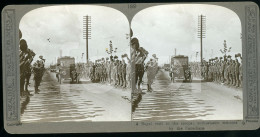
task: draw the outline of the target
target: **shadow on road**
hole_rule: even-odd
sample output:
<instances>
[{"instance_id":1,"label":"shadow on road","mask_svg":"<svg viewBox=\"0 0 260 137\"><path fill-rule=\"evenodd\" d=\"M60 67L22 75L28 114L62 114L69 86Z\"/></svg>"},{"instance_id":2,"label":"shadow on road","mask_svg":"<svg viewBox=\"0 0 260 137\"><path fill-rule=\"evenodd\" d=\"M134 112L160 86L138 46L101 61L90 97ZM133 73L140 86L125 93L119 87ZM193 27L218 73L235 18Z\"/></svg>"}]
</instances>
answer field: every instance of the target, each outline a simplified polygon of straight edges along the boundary
<instances>
[{"instance_id":1,"label":"shadow on road","mask_svg":"<svg viewBox=\"0 0 260 137\"><path fill-rule=\"evenodd\" d=\"M205 80L192 80L191 82L189 81L181 80L177 80L174 82L172 83L200 83L209 82Z\"/></svg>"},{"instance_id":2,"label":"shadow on road","mask_svg":"<svg viewBox=\"0 0 260 137\"><path fill-rule=\"evenodd\" d=\"M75 82L68 81L64 81L60 84L89 84L94 82L88 81L80 81L79 83Z\"/></svg>"}]
</instances>

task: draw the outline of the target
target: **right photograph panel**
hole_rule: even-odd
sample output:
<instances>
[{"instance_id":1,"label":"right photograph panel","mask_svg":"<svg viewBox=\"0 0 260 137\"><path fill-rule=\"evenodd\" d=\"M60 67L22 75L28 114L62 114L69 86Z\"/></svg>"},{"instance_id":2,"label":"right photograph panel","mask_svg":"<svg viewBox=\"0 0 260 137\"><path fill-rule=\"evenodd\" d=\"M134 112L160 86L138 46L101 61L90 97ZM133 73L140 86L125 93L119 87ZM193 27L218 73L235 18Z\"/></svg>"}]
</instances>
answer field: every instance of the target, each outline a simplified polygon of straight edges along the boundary
<instances>
[{"instance_id":1,"label":"right photograph panel","mask_svg":"<svg viewBox=\"0 0 260 137\"><path fill-rule=\"evenodd\" d=\"M137 121L158 121L181 120L239 120L243 119L243 106L242 87L243 83L242 68L242 33L240 20L236 13L224 7L212 5L190 4L179 4L177 5L164 5L147 8L137 13L134 17L131 22L132 35L131 40L131 48L134 82L132 84L132 120Z\"/></svg>"}]
</instances>

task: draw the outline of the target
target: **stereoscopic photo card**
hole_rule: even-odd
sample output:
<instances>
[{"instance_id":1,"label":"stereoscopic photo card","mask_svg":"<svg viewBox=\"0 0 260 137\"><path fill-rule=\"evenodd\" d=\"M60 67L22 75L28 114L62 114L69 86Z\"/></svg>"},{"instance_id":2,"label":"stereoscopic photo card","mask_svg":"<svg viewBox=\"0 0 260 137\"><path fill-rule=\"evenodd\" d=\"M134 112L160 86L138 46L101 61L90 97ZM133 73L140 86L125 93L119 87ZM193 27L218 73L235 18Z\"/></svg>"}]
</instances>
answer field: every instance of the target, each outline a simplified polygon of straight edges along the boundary
<instances>
[{"instance_id":1,"label":"stereoscopic photo card","mask_svg":"<svg viewBox=\"0 0 260 137\"><path fill-rule=\"evenodd\" d=\"M108 4L73 4L37 5L8 5L2 9L2 52L4 123L5 130L12 134L60 133L125 132L186 131L239 130L254 130L259 128L259 90L260 84L258 80L260 76L258 72L260 55L259 40L259 6L252 2L213 2L211 3L136 3Z\"/></svg>"}]
</instances>

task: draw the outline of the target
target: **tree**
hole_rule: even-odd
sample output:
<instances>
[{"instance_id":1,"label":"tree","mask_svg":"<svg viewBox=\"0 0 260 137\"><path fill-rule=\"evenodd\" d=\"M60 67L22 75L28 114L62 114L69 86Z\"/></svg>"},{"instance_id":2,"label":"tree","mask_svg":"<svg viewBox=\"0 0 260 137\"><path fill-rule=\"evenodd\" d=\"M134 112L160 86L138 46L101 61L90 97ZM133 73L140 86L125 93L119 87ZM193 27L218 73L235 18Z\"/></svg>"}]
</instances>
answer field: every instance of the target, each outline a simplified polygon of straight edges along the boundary
<instances>
[{"instance_id":1,"label":"tree","mask_svg":"<svg viewBox=\"0 0 260 137\"><path fill-rule=\"evenodd\" d=\"M224 54L225 57L228 52L231 52L231 47L228 48L226 42L226 40L224 40L224 44L223 42L224 48L222 49L220 49L220 51L223 55Z\"/></svg>"}]
</instances>

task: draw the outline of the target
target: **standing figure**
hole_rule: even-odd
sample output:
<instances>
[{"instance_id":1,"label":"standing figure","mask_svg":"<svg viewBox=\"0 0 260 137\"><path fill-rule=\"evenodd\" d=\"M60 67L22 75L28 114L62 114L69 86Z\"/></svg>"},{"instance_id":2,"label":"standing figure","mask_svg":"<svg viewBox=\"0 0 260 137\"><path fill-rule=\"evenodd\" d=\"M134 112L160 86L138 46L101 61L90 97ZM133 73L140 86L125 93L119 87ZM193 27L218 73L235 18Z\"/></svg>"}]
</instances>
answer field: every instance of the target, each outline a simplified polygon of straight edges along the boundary
<instances>
[{"instance_id":1,"label":"standing figure","mask_svg":"<svg viewBox=\"0 0 260 137\"><path fill-rule=\"evenodd\" d=\"M127 83L126 78L126 68L127 66L124 59L122 59L122 74L121 72L122 78L122 83L123 81L122 87L125 88L127 84L125 83Z\"/></svg>"},{"instance_id":2,"label":"standing figure","mask_svg":"<svg viewBox=\"0 0 260 137\"><path fill-rule=\"evenodd\" d=\"M239 64L238 59L236 59L235 64L235 76L236 82L234 86L239 87L240 82L239 79L239 70L240 62Z\"/></svg>"},{"instance_id":3,"label":"standing figure","mask_svg":"<svg viewBox=\"0 0 260 137\"><path fill-rule=\"evenodd\" d=\"M133 38L131 41L131 45L134 50L134 54L132 54L136 57L134 57L135 69L135 90L137 85L137 91L141 92L142 91L140 86L141 86L142 81L144 73L144 62L148 54L148 53L144 48L140 47L139 46L139 42L137 38Z\"/></svg>"},{"instance_id":4,"label":"standing figure","mask_svg":"<svg viewBox=\"0 0 260 137\"><path fill-rule=\"evenodd\" d=\"M112 70L112 74L111 72L114 86L118 85L117 84L117 68L116 70L117 66L117 63L115 62L113 62Z\"/></svg>"},{"instance_id":5,"label":"standing figure","mask_svg":"<svg viewBox=\"0 0 260 137\"><path fill-rule=\"evenodd\" d=\"M35 55L35 53L33 51L28 48L27 43L23 38L21 41L20 39L20 55L19 53L20 61L20 91L21 95L25 94L25 93L29 94L28 89L29 82L31 74L31 66L30 68L31 62L32 62Z\"/></svg>"},{"instance_id":6,"label":"standing figure","mask_svg":"<svg viewBox=\"0 0 260 137\"><path fill-rule=\"evenodd\" d=\"M128 56L126 56L128 61L128 64L126 66L126 87L129 88L130 88L131 84L131 62Z\"/></svg>"},{"instance_id":7,"label":"standing figure","mask_svg":"<svg viewBox=\"0 0 260 137\"><path fill-rule=\"evenodd\" d=\"M243 74L242 67L243 69L242 64L242 57L240 55L241 61L241 63L239 67L239 83L240 81L239 86L242 87L243 85L242 86L243 83Z\"/></svg>"},{"instance_id":8,"label":"standing figure","mask_svg":"<svg viewBox=\"0 0 260 137\"><path fill-rule=\"evenodd\" d=\"M38 94L39 92L39 88L41 80L41 74L42 76L41 72L41 68L40 61L38 60L34 63L33 67L34 81L35 93Z\"/></svg>"},{"instance_id":9,"label":"standing figure","mask_svg":"<svg viewBox=\"0 0 260 137\"><path fill-rule=\"evenodd\" d=\"M60 76L61 72L61 68L60 64L57 64L56 71L56 77L58 81L59 83L61 79Z\"/></svg>"},{"instance_id":10,"label":"standing figure","mask_svg":"<svg viewBox=\"0 0 260 137\"><path fill-rule=\"evenodd\" d=\"M121 86L122 82L121 73L121 61L117 60L116 63L117 61L117 69L116 67L117 71L117 78L118 82L117 85L120 86Z\"/></svg>"},{"instance_id":11,"label":"standing figure","mask_svg":"<svg viewBox=\"0 0 260 137\"><path fill-rule=\"evenodd\" d=\"M32 68L31 63L30 66L29 64L25 70L25 92L29 93L28 88L28 87L30 83L30 79L32 71Z\"/></svg>"},{"instance_id":12,"label":"standing figure","mask_svg":"<svg viewBox=\"0 0 260 137\"><path fill-rule=\"evenodd\" d=\"M169 75L171 79L171 82L174 82L174 77L175 79L174 74L174 65L171 65L169 72Z\"/></svg>"},{"instance_id":13,"label":"standing figure","mask_svg":"<svg viewBox=\"0 0 260 137\"><path fill-rule=\"evenodd\" d=\"M148 92L152 92L153 90L151 86L155 78L156 72L157 74L158 66L155 60L156 59L150 59L150 61L148 61L146 65L147 77L147 90Z\"/></svg>"},{"instance_id":14,"label":"standing figure","mask_svg":"<svg viewBox=\"0 0 260 137\"><path fill-rule=\"evenodd\" d=\"M45 70L44 65L45 67L45 58L44 60L42 55L40 55L39 58L40 58L39 61L40 72L41 76L40 74L41 79L40 77L40 83L42 80L42 78L44 74Z\"/></svg>"}]
</instances>

